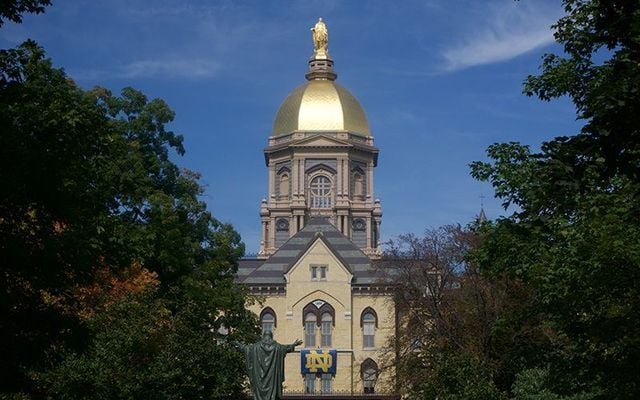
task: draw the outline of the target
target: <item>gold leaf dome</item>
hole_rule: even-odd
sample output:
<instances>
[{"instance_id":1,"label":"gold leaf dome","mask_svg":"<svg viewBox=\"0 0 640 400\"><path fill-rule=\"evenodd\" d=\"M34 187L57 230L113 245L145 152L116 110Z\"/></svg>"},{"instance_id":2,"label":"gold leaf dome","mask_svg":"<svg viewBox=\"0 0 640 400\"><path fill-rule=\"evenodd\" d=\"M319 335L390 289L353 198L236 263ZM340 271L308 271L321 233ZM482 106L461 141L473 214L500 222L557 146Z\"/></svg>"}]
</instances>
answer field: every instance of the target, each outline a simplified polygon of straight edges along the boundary
<instances>
[{"instance_id":1,"label":"gold leaf dome","mask_svg":"<svg viewBox=\"0 0 640 400\"><path fill-rule=\"evenodd\" d=\"M364 111L357 99L346 89L331 79L313 79L293 90L284 101L277 113L273 126L272 136L287 134L296 131L347 131L367 136L371 135Z\"/></svg>"}]
</instances>

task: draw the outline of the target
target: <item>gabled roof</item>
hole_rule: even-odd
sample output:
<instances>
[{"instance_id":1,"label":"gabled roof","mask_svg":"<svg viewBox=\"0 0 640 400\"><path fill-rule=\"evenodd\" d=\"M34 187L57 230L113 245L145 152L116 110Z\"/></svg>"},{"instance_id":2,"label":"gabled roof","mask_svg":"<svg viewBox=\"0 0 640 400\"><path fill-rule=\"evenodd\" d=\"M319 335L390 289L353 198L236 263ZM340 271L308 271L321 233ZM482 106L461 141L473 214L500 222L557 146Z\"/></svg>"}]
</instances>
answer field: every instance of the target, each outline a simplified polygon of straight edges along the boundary
<instances>
[{"instance_id":1,"label":"gabled roof","mask_svg":"<svg viewBox=\"0 0 640 400\"><path fill-rule=\"evenodd\" d=\"M378 283L388 276L381 269L375 268L370 259L349 238L344 235L324 217L315 217L310 219L306 226L294 235L269 258L260 264L258 260L240 260L237 278L237 282L253 286L285 285L284 276L317 240L321 240L327 247L353 275L352 285L368 285Z\"/></svg>"}]
</instances>

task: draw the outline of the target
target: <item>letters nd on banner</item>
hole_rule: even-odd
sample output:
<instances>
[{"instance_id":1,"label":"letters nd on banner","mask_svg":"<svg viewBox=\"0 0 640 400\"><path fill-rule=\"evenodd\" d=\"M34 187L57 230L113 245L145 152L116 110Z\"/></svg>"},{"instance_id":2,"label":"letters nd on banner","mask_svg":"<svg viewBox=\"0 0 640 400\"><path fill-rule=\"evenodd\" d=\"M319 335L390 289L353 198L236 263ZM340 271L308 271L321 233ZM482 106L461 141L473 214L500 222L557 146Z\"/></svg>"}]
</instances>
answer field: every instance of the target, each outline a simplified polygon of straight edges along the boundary
<instances>
[{"instance_id":1,"label":"letters nd on banner","mask_svg":"<svg viewBox=\"0 0 640 400\"><path fill-rule=\"evenodd\" d=\"M335 349L324 350L320 349L311 350L313 349L300 349L301 359L301 373L305 374L328 373L334 375L336 374L337 352Z\"/></svg>"}]
</instances>

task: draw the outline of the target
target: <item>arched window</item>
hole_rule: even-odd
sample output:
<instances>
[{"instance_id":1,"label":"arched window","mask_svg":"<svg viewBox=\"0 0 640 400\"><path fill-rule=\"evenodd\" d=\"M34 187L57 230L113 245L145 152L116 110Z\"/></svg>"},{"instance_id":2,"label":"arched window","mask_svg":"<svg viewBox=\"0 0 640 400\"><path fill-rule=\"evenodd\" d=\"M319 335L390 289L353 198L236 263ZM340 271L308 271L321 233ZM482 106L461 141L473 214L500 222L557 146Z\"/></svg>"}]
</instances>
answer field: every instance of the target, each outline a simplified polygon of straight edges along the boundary
<instances>
[{"instance_id":1,"label":"arched window","mask_svg":"<svg viewBox=\"0 0 640 400\"><path fill-rule=\"evenodd\" d=\"M279 186L279 192L280 198L287 198L289 197L290 187L290 181L288 172L283 172L282 174L281 172L279 179L280 179Z\"/></svg>"},{"instance_id":2,"label":"arched window","mask_svg":"<svg viewBox=\"0 0 640 400\"><path fill-rule=\"evenodd\" d=\"M367 358L361 365L361 371L360 371L362 382L363 380L364 393L375 393L374 387L377 380L378 374L378 367L376 363L371 358Z\"/></svg>"},{"instance_id":3,"label":"arched window","mask_svg":"<svg viewBox=\"0 0 640 400\"><path fill-rule=\"evenodd\" d=\"M368 306L363 312L361 316L361 324L363 335L363 348L375 348L375 331L377 327L377 315L373 309Z\"/></svg>"},{"instance_id":4,"label":"arched window","mask_svg":"<svg viewBox=\"0 0 640 400\"><path fill-rule=\"evenodd\" d=\"M360 197L364 196L363 179L362 175L359 172L355 172L353 176L354 182L354 193L353 191L354 196L356 196Z\"/></svg>"},{"instance_id":5,"label":"arched window","mask_svg":"<svg viewBox=\"0 0 640 400\"><path fill-rule=\"evenodd\" d=\"M329 208L332 206L331 189L331 182L329 178L323 175L319 175L312 179L310 184L311 204L311 208Z\"/></svg>"},{"instance_id":6,"label":"arched window","mask_svg":"<svg viewBox=\"0 0 640 400\"><path fill-rule=\"evenodd\" d=\"M305 315L305 322L304 326L305 334L305 347L316 347L316 337L317 317L315 313L310 312Z\"/></svg>"},{"instance_id":7,"label":"arched window","mask_svg":"<svg viewBox=\"0 0 640 400\"><path fill-rule=\"evenodd\" d=\"M262 311L260 315L260 319L262 327L262 332L263 334L267 332L272 332L276 325L276 320L275 313L269 306Z\"/></svg>"},{"instance_id":8,"label":"arched window","mask_svg":"<svg viewBox=\"0 0 640 400\"><path fill-rule=\"evenodd\" d=\"M330 347L332 344L332 321L333 319L330 313L327 312L322 314L321 321L321 347Z\"/></svg>"}]
</instances>

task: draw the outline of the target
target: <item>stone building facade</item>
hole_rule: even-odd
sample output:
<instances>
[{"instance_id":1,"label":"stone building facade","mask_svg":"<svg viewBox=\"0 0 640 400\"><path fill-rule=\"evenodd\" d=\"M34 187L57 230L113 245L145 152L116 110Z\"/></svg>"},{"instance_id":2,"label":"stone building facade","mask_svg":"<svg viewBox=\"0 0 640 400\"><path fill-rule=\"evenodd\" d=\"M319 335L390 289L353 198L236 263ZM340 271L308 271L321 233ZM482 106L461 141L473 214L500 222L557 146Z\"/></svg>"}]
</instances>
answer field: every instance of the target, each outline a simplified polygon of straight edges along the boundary
<instances>
[{"instance_id":1,"label":"stone building facade","mask_svg":"<svg viewBox=\"0 0 640 400\"><path fill-rule=\"evenodd\" d=\"M380 202L374 198L374 169L377 165L378 153L363 109L351 93L335 82L337 75L326 47L326 38L323 52L316 50L310 61L305 83L292 91L279 109L264 153L268 174L268 197L261 202L262 239L258 256L241 260L237 280L264 301L250 307L259 317L264 330L271 330L279 343L290 343L299 337L305 343L286 358L284 392L287 398L331 395L332 399L345 398L396 398L397 387L392 369L382 369L395 355L388 338L395 333L396 317L390 294L389 276L377 261L380 256L380 229L382 213Z\"/></svg>"}]
</instances>

